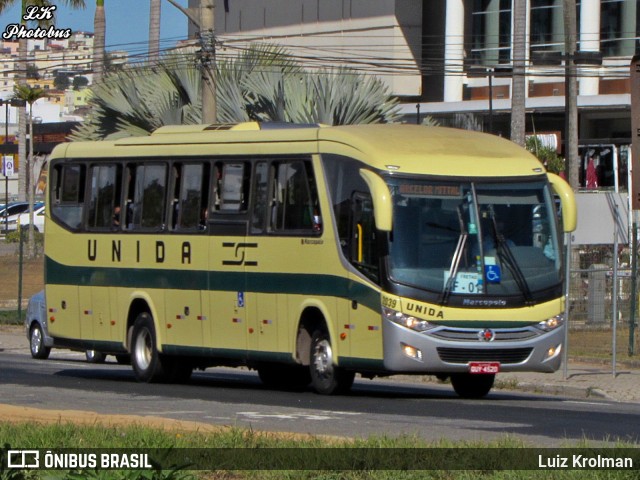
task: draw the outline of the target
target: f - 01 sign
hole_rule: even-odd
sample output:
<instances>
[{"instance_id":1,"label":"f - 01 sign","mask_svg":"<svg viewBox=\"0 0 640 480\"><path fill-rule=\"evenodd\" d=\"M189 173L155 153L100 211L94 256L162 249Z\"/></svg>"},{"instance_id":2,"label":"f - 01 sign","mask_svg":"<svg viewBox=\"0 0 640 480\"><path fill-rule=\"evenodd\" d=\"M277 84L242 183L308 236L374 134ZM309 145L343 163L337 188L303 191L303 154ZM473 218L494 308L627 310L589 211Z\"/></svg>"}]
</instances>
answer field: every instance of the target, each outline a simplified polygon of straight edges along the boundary
<instances>
[{"instance_id":1,"label":"f - 01 sign","mask_svg":"<svg viewBox=\"0 0 640 480\"><path fill-rule=\"evenodd\" d=\"M2 174L7 177L15 175L14 174L14 160L12 156L3 156L2 161Z\"/></svg>"}]
</instances>

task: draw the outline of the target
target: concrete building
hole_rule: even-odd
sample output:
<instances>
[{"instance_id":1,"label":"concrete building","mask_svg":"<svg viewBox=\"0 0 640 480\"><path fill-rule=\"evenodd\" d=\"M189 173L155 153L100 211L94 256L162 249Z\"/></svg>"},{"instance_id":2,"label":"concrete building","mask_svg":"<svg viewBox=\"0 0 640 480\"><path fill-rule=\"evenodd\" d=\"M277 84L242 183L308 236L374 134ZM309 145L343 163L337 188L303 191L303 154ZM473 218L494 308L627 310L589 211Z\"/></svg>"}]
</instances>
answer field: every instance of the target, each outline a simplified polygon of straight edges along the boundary
<instances>
[{"instance_id":1,"label":"concrete building","mask_svg":"<svg viewBox=\"0 0 640 480\"><path fill-rule=\"evenodd\" d=\"M407 122L417 122L427 115L440 119L459 113L471 113L488 131L491 124L493 133L509 137L512 98L513 34L513 0L231 0L216 2L215 25L219 57L234 54L249 42L262 41L286 46L294 58L314 68L347 65L359 71L380 76L403 101L402 111ZM633 55L640 51L640 7L637 0L577 0L579 51L602 53L602 65L579 66L579 135L583 153L593 149L587 146L606 145L598 151L611 158L602 161L610 171L601 182L608 187L626 186L626 148L631 139L629 64ZM564 53L563 0L526 0L526 131L544 132L561 149L564 136L564 64L553 65L553 60L561 60ZM196 8L201 1L190 0L189 7ZM615 147L615 160L610 152L609 144Z\"/></svg>"}]
</instances>

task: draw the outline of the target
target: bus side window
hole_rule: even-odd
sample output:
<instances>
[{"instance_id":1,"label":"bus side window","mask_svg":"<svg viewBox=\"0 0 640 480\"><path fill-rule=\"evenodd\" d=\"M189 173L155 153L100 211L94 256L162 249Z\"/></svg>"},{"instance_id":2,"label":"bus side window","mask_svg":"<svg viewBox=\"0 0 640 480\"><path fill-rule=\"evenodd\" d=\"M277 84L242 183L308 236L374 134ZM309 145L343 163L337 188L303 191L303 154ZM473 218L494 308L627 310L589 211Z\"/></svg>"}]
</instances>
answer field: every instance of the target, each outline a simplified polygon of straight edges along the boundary
<instances>
[{"instance_id":1,"label":"bus side window","mask_svg":"<svg viewBox=\"0 0 640 480\"><path fill-rule=\"evenodd\" d=\"M138 165L135 170L135 177L133 182L135 186L133 204L132 225L132 229L160 230L165 227L166 181L166 175L167 167L163 164L148 164L146 165Z\"/></svg>"},{"instance_id":2,"label":"bus side window","mask_svg":"<svg viewBox=\"0 0 640 480\"><path fill-rule=\"evenodd\" d=\"M377 241L375 224L373 214L373 202L369 193L354 192L352 199L352 236L350 260L353 265L364 274L371 279L377 282L379 281L379 255L377 247Z\"/></svg>"},{"instance_id":3,"label":"bus side window","mask_svg":"<svg viewBox=\"0 0 640 480\"><path fill-rule=\"evenodd\" d=\"M171 170L171 176L168 191L171 192L169 200L168 223L172 231L179 227L179 220L180 208L179 204L180 200L180 192L182 177L182 164L174 164Z\"/></svg>"},{"instance_id":4,"label":"bus side window","mask_svg":"<svg viewBox=\"0 0 640 480\"><path fill-rule=\"evenodd\" d=\"M98 165L91 167L91 186L89 208L87 223L88 229L119 229L119 215L116 219L117 212L116 209L119 209L121 180L121 169L120 165Z\"/></svg>"},{"instance_id":5,"label":"bus side window","mask_svg":"<svg viewBox=\"0 0 640 480\"><path fill-rule=\"evenodd\" d=\"M266 229L266 219L268 208L268 199L269 195L268 191L270 166L268 162L261 161L256 163L255 170L255 193L254 197L251 224L251 233L257 234L264 233Z\"/></svg>"},{"instance_id":6,"label":"bus side window","mask_svg":"<svg viewBox=\"0 0 640 480\"><path fill-rule=\"evenodd\" d=\"M275 169L271 203L271 227L273 231L307 231L311 233L319 233L322 227L319 209L319 203L314 181L310 162L292 161L277 164Z\"/></svg>"},{"instance_id":7,"label":"bus side window","mask_svg":"<svg viewBox=\"0 0 640 480\"><path fill-rule=\"evenodd\" d=\"M78 229L81 227L84 209L85 199L85 193L86 169L85 165L71 164L55 165L53 169L53 183L54 187L51 194L52 215L63 224L72 229Z\"/></svg>"},{"instance_id":8,"label":"bus side window","mask_svg":"<svg viewBox=\"0 0 640 480\"><path fill-rule=\"evenodd\" d=\"M124 205L121 209L120 216L120 222L126 231L133 228L133 216L134 212L133 205L133 201L135 193L135 187L136 165L127 165L126 170L124 190L125 195L124 198Z\"/></svg>"},{"instance_id":9,"label":"bus side window","mask_svg":"<svg viewBox=\"0 0 640 480\"><path fill-rule=\"evenodd\" d=\"M209 171L208 164L199 163L197 164L174 165L174 193L172 203L170 206L171 224L173 229L185 230L187 231L204 230L206 223L207 193L209 181Z\"/></svg>"},{"instance_id":10,"label":"bus side window","mask_svg":"<svg viewBox=\"0 0 640 480\"><path fill-rule=\"evenodd\" d=\"M245 162L219 162L215 164L216 178L214 187L215 201L214 209L218 211L235 213L246 212L248 204L249 195L250 175L251 170L249 164Z\"/></svg>"}]
</instances>

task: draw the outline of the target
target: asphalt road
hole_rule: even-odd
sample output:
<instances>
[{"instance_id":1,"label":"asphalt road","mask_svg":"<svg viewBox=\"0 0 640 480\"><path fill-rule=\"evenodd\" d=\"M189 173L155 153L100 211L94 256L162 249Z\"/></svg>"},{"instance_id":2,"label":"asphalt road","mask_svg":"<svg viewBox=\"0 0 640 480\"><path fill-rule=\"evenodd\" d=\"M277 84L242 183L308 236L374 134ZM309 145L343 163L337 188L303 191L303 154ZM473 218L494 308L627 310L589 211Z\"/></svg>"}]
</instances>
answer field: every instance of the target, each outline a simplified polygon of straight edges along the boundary
<instances>
[{"instance_id":1,"label":"asphalt road","mask_svg":"<svg viewBox=\"0 0 640 480\"><path fill-rule=\"evenodd\" d=\"M334 397L320 396L310 391L299 393L270 390L263 387L255 373L230 369L214 369L195 373L189 385L140 384L136 382L130 367L109 363L98 365L86 364L83 354L56 352L47 361L37 361L22 353L0 351L0 403L47 409L68 409L94 411L103 414L145 415L213 424L246 427L258 430L332 435L350 437L414 434L429 440L447 439L468 441L498 439L508 436L519 438L534 446L546 447L563 446L585 439L610 442L618 440L640 442L640 405L597 401L585 401L519 393L492 392L483 400L464 400L457 397L449 386L434 384L417 384L383 381L356 380L352 394Z\"/></svg>"}]
</instances>

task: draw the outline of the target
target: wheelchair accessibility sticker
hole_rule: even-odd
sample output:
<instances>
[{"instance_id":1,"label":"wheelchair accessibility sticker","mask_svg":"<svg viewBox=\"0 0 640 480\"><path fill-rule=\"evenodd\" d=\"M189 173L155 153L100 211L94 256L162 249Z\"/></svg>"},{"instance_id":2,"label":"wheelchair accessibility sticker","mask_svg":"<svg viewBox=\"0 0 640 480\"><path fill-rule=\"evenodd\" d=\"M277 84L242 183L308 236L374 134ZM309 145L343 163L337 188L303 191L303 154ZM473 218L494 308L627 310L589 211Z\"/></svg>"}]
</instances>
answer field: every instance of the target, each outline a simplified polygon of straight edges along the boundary
<instances>
[{"instance_id":1,"label":"wheelchair accessibility sticker","mask_svg":"<svg viewBox=\"0 0 640 480\"><path fill-rule=\"evenodd\" d=\"M485 265L485 277L488 283L501 283L501 271L500 266L496 265Z\"/></svg>"}]
</instances>

